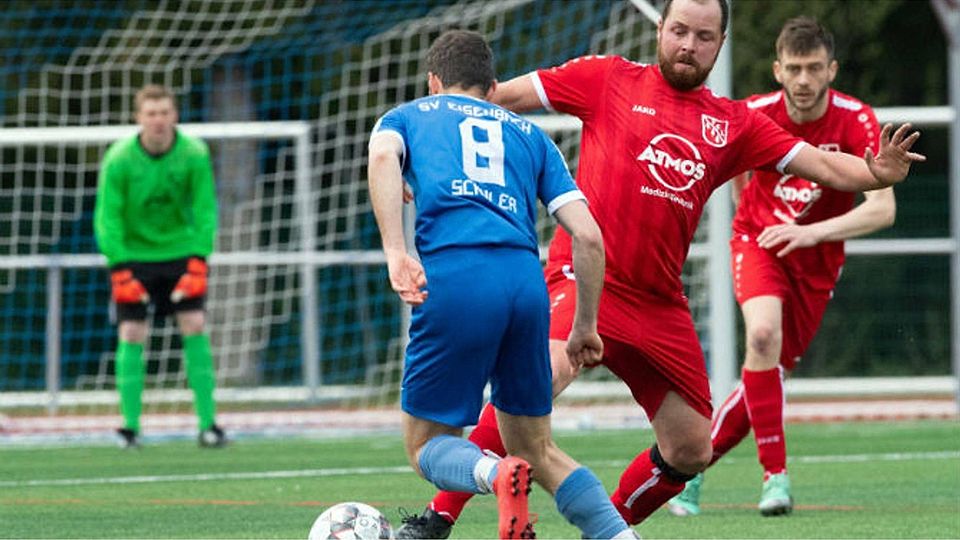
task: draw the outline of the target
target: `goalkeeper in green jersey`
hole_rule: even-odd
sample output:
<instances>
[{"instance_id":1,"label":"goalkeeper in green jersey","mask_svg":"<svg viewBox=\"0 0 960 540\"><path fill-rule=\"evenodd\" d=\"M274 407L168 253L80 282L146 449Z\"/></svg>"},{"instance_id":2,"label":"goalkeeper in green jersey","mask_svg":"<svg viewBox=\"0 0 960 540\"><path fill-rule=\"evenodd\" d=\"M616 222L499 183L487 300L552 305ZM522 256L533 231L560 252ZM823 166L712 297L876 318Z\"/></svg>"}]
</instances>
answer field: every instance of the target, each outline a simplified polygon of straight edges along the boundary
<instances>
[{"instance_id":1,"label":"goalkeeper in green jersey","mask_svg":"<svg viewBox=\"0 0 960 540\"><path fill-rule=\"evenodd\" d=\"M209 149L203 141L186 135L176 129L177 115L174 95L165 86L147 85L135 96L135 117L140 130L137 135L114 142L105 153L100 169L94 217L94 230L100 250L107 258L117 317L119 338L115 370L124 425L119 431L124 447L137 447L145 376L144 349L148 334L147 313L151 303L157 318L175 314L182 337L188 382L193 392L199 424L199 444L204 447L220 447L226 443L224 432L215 422L214 386L215 377L209 336L205 332L205 301L208 269L205 260L213 250L217 226L217 203Z\"/></svg>"}]
</instances>

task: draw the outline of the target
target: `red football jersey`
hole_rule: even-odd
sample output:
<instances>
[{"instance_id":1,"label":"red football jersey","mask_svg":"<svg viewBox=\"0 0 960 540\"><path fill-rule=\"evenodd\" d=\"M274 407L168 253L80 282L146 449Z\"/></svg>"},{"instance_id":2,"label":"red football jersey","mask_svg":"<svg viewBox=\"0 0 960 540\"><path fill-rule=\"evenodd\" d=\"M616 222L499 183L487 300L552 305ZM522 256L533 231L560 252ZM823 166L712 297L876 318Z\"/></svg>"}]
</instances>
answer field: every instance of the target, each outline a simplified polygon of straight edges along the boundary
<instances>
[{"instance_id":1,"label":"red football jersey","mask_svg":"<svg viewBox=\"0 0 960 540\"><path fill-rule=\"evenodd\" d=\"M799 177L766 171L756 171L743 190L733 224L734 233L754 239L768 226L785 223L807 224L822 221L848 212L854 206L855 194L836 190ZM782 91L747 98L747 106L763 113L791 133L824 150L839 151L862 157L868 147L875 153L879 147L880 128L873 111L868 105L850 96L830 89L827 112L817 120L801 124L794 123L789 117ZM784 262L793 273L821 283L825 287L832 289L844 260L844 245L842 241L822 242L814 247L797 250L785 257Z\"/></svg>"},{"instance_id":2,"label":"red football jersey","mask_svg":"<svg viewBox=\"0 0 960 540\"><path fill-rule=\"evenodd\" d=\"M544 107L579 117L583 122L577 182L602 230L607 258L604 295L615 294L623 299L635 294L653 295L672 303L684 299L680 272L707 199L716 188L739 173L751 169L783 170L804 143L762 114L748 108L745 103L716 96L706 87L691 91L679 91L668 85L657 66L635 63L616 56L586 56L534 74L533 81ZM572 259L570 237L559 227L550 247L548 278L568 270Z\"/></svg>"}]
</instances>

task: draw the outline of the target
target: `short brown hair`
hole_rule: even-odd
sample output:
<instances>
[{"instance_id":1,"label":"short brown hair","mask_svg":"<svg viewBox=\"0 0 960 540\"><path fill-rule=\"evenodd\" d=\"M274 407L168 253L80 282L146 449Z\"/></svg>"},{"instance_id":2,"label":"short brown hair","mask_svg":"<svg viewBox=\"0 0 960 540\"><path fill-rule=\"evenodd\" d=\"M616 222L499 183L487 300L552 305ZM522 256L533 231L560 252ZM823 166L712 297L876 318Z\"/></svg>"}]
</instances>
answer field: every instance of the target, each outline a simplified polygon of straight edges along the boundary
<instances>
[{"instance_id":1,"label":"short brown hair","mask_svg":"<svg viewBox=\"0 0 960 540\"><path fill-rule=\"evenodd\" d=\"M450 30L440 35L432 44L426 55L426 66L428 71L439 77L444 87L461 86L464 90L477 87L485 94L491 87L495 78L492 51L483 36L475 32L463 30Z\"/></svg>"},{"instance_id":2,"label":"short brown hair","mask_svg":"<svg viewBox=\"0 0 960 540\"><path fill-rule=\"evenodd\" d=\"M833 60L834 50L834 39L831 33L824 28L816 19L808 16L799 16L786 21L776 41L776 51L778 58L785 52L796 55L804 56L812 53L821 47L825 49L829 59Z\"/></svg>"},{"instance_id":3,"label":"short brown hair","mask_svg":"<svg viewBox=\"0 0 960 540\"><path fill-rule=\"evenodd\" d=\"M156 84L148 84L143 87L136 93L134 101L134 112L139 112L140 108L145 101L152 100L170 99L176 109L176 98L173 92L168 88L164 86Z\"/></svg>"},{"instance_id":4,"label":"short brown hair","mask_svg":"<svg viewBox=\"0 0 960 540\"><path fill-rule=\"evenodd\" d=\"M726 0L718 0L721 10L721 34L725 34L727 29L730 15L730 7ZM668 16L674 0L666 0L662 10L661 18L665 21ZM707 0L693 0L701 4L706 4Z\"/></svg>"}]
</instances>

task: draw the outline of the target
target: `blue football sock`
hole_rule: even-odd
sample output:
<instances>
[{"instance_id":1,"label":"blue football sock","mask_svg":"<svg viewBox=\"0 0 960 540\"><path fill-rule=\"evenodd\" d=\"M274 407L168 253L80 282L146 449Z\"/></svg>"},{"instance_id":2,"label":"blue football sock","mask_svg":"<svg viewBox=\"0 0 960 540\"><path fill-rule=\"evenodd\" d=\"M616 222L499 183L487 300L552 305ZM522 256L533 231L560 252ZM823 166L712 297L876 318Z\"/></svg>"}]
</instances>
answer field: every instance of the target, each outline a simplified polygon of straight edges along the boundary
<instances>
[{"instance_id":1,"label":"blue football sock","mask_svg":"<svg viewBox=\"0 0 960 540\"><path fill-rule=\"evenodd\" d=\"M556 491L555 498L558 509L564 517L583 532L585 538L598 539L609 539L628 528L628 526L610 501L609 497L598 478L587 467L580 467L571 473L560 485Z\"/></svg>"},{"instance_id":2,"label":"blue football sock","mask_svg":"<svg viewBox=\"0 0 960 540\"><path fill-rule=\"evenodd\" d=\"M441 490L474 493L490 493L489 487L479 486L474 474L478 463L482 460L493 460L484 455L480 448L473 443L465 439L448 435L440 435L429 440L422 448L419 459L419 465L424 477Z\"/></svg>"}]
</instances>

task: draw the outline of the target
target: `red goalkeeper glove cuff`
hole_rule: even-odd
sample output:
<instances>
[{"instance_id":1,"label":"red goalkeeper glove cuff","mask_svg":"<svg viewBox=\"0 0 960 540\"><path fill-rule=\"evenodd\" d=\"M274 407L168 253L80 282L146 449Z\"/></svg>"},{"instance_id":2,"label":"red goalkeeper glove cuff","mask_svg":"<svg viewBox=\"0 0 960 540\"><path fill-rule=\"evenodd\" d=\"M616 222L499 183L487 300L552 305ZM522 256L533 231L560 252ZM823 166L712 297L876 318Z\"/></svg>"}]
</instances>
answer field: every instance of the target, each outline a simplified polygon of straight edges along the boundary
<instances>
[{"instance_id":1,"label":"red goalkeeper glove cuff","mask_svg":"<svg viewBox=\"0 0 960 540\"><path fill-rule=\"evenodd\" d=\"M188 260L187 267L187 272L183 274L174 288L170 296L172 302L176 303L186 298L194 298L202 296L207 292L207 282L208 268L206 263L201 259L196 257L192 257Z\"/></svg>"},{"instance_id":2,"label":"red goalkeeper glove cuff","mask_svg":"<svg viewBox=\"0 0 960 540\"><path fill-rule=\"evenodd\" d=\"M126 269L122 269L111 272L112 297L115 302L120 303L147 303L149 300L149 296L143 284L133 276L132 270Z\"/></svg>"}]
</instances>

